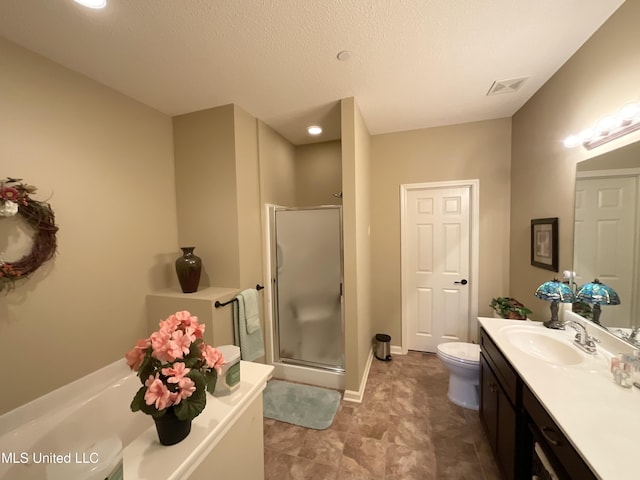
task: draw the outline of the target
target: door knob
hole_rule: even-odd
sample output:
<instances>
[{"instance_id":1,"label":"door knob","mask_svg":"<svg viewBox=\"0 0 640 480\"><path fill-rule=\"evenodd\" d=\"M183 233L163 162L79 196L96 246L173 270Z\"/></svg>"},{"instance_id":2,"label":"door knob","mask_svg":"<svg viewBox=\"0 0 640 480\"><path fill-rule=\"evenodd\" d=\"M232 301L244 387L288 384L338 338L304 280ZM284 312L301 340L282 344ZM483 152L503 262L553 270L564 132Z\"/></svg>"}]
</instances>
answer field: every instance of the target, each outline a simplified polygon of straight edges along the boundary
<instances>
[{"instance_id":1,"label":"door knob","mask_svg":"<svg viewBox=\"0 0 640 480\"><path fill-rule=\"evenodd\" d=\"M462 281L455 281L454 284L460 284L465 285L469 282L465 279L460 280Z\"/></svg>"}]
</instances>

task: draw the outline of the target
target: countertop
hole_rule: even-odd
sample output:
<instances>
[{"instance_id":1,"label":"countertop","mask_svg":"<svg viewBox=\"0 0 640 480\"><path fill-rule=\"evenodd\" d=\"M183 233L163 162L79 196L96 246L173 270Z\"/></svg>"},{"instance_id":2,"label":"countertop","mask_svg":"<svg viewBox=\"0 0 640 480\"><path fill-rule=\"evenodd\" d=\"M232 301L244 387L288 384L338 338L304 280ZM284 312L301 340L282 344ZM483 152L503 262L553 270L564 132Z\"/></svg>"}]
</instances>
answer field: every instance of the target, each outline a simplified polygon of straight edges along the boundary
<instances>
[{"instance_id":1,"label":"countertop","mask_svg":"<svg viewBox=\"0 0 640 480\"><path fill-rule=\"evenodd\" d=\"M256 363L241 361L241 376L240 387L234 392L227 396L218 397L208 394L206 407L202 413L193 420L190 434L181 442L172 446L161 446L158 440L155 426L152 426L125 448L123 461L124 479L151 480L162 478L169 480L186 479L199 463L217 444L221 440L237 419L262 392L273 371L273 366Z\"/></svg>"},{"instance_id":2,"label":"countertop","mask_svg":"<svg viewBox=\"0 0 640 480\"><path fill-rule=\"evenodd\" d=\"M594 473L603 480L637 480L640 476L640 388L624 389L614 382L609 367L611 353L598 345L599 352L597 356L590 356L577 349L586 359L579 365L559 366L535 358L516 347L506 338L504 327L516 325L542 329L545 333L552 332L539 322L484 318L479 318L479 322L571 442ZM564 341L572 342L575 331L568 327L565 331L553 330L553 335ZM598 337L597 328L589 326L587 321L587 329L591 335Z\"/></svg>"}]
</instances>

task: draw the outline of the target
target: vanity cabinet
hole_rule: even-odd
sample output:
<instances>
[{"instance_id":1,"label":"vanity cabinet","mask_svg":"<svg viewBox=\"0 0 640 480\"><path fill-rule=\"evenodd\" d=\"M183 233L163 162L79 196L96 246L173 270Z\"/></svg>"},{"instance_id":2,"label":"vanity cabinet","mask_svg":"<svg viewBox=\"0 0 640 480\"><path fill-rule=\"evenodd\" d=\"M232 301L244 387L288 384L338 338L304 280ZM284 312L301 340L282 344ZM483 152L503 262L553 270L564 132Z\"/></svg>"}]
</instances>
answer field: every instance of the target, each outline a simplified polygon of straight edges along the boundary
<instances>
[{"instance_id":1,"label":"vanity cabinet","mask_svg":"<svg viewBox=\"0 0 640 480\"><path fill-rule=\"evenodd\" d=\"M538 443L542 449L546 458L553 468L559 479L597 480L596 477L585 463L558 426L537 399L531 390L525 385L523 389L523 405L531 436L531 440Z\"/></svg>"},{"instance_id":2,"label":"vanity cabinet","mask_svg":"<svg viewBox=\"0 0 640 480\"><path fill-rule=\"evenodd\" d=\"M560 480L593 480L597 478L574 448L530 389L511 365L485 330L481 329L480 382L480 407L479 414L497 463L506 480L530 480L532 476L532 464L535 443L539 444L545 456Z\"/></svg>"},{"instance_id":3,"label":"vanity cabinet","mask_svg":"<svg viewBox=\"0 0 640 480\"><path fill-rule=\"evenodd\" d=\"M518 421L519 413L517 408L521 394L521 381L515 372L486 333L482 330L481 341L480 374L481 393L479 414L497 463L503 474L507 480L513 480L525 478L524 473L526 469L524 454L517 448L522 428L522 422Z\"/></svg>"}]
</instances>

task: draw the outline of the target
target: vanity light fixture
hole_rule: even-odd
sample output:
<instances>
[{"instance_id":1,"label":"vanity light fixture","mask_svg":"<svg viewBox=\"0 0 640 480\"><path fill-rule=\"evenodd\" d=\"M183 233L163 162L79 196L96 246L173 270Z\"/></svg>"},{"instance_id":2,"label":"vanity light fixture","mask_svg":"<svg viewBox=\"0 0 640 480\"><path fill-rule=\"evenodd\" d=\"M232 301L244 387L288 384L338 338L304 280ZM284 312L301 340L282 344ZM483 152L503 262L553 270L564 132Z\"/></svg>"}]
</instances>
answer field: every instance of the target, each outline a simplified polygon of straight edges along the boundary
<instances>
[{"instance_id":1,"label":"vanity light fixture","mask_svg":"<svg viewBox=\"0 0 640 480\"><path fill-rule=\"evenodd\" d=\"M559 303L573 303L574 299L574 293L572 289L568 284L561 282L557 279L546 282L539 286L535 293L535 296L540 299L551 302L551 319L542 323L545 327L553 329L564 329L564 324L558 318Z\"/></svg>"},{"instance_id":2,"label":"vanity light fixture","mask_svg":"<svg viewBox=\"0 0 640 480\"><path fill-rule=\"evenodd\" d=\"M106 7L107 1L105 0L75 0L73 1L85 7L95 9L101 9L105 7Z\"/></svg>"},{"instance_id":3,"label":"vanity light fixture","mask_svg":"<svg viewBox=\"0 0 640 480\"><path fill-rule=\"evenodd\" d=\"M589 304L593 304L592 321L600 326L599 318L601 313L601 309L600 305L616 305L620 304L620 299L616 291L608 286L602 283L596 278L593 282L587 283L579 288L575 296L575 300L584 302Z\"/></svg>"},{"instance_id":4,"label":"vanity light fixture","mask_svg":"<svg viewBox=\"0 0 640 480\"><path fill-rule=\"evenodd\" d=\"M563 143L566 148L574 148L582 144L586 149L590 150L618 138L640 129L640 102L627 104L615 115L603 117L595 126L584 130L580 134L571 135L565 139Z\"/></svg>"},{"instance_id":5,"label":"vanity light fixture","mask_svg":"<svg viewBox=\"0 0 640 480\"><path fill-rule=\"evenodd\" d=\"M321 134L323 130L322 129L320 126L309 126L307 129L308 133L311 135L317 135Z\"/></svg>"}]
</instances>

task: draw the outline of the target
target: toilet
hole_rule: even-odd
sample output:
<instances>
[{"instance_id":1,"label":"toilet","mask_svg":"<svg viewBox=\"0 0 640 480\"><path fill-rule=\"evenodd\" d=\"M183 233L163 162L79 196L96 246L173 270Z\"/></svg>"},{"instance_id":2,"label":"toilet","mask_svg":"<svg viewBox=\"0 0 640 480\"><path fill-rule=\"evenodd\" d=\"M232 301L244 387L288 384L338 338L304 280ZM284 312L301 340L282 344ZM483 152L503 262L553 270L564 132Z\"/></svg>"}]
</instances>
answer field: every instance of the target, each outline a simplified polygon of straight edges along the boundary
<instances>
[{"instance_id":1,"label":"toilet","mask_svg":"<svg viewBox=\"0 0 640 480\"><path fill-rule=\"evenodd\" d=\"M461 342L448 342L437 345L437 355L440 359L450 371L448 397L451 402L462 407L474 410L479 410L479 387L480 365L480 345Z\"/></svg>"}]
</instances>

